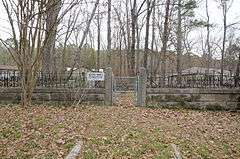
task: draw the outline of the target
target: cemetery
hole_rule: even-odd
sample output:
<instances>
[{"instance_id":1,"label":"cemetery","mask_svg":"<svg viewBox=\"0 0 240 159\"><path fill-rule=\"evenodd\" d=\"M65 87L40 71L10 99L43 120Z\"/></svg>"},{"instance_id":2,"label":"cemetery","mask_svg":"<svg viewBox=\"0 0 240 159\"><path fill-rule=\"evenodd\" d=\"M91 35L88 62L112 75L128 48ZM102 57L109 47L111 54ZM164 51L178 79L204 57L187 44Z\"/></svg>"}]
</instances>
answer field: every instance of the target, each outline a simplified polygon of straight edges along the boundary
<instances>
[{"instance_id":1,"label":"cemetery","mask_svg":"<svg viewBox=\"0 0 240 159\"><path fill-rule=\"evenodd\" d=\"M86 0L0 0L0 155L0 159L240 159L240 19L239 12L240 0Z\"/></svg>"}]
</instances>

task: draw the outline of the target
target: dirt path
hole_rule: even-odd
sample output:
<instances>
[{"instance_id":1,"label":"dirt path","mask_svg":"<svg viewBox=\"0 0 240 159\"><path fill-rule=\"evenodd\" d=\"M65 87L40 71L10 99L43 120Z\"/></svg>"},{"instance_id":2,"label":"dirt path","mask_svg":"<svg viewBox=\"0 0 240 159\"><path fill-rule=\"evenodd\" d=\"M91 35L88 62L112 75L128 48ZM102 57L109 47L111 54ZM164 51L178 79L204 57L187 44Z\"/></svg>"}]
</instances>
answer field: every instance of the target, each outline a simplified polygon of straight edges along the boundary
<instances>
[{"instance_id":1,"label":"dirt path","mask_svg":"<svg viewBox=\"0 0 240 159\"><path fill-rule=\"evenodd\" d=\"M131 92L126 92L128 93L115 93L114 97L115 99L115 105L123 107L133 107L135 104L135 94Z\"/></svg>"}]
</instances>

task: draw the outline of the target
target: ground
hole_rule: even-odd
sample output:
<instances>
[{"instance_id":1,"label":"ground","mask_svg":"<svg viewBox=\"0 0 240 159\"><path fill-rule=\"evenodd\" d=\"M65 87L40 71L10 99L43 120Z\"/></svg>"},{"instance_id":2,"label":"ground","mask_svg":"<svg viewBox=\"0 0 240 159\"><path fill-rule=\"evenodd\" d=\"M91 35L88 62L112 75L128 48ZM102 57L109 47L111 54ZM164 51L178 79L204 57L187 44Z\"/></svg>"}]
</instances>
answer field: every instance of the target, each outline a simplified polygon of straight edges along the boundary
<instances>
[{"instance_id":1,"label":"ground","mask_svg":"<svg viewBox=\"0 0 240 159\"><path fill-rule=\"evenodd\" d=\"M167 158L172 158L173 154L171 143L177 144L184 158L240 158L240 114L231 112L221 112L182 110L156 109L134 107L130 105L127 106L121 103L117 106L108 107L104 106L80 106L76 107L44 106L33 106L26 109L19 106L0 106L0 150L1 158L64 158L79 139L83 142L82 153L79 157L84 159L105 158L154 158L158 159Z\"/></svg>"}]
</instances>

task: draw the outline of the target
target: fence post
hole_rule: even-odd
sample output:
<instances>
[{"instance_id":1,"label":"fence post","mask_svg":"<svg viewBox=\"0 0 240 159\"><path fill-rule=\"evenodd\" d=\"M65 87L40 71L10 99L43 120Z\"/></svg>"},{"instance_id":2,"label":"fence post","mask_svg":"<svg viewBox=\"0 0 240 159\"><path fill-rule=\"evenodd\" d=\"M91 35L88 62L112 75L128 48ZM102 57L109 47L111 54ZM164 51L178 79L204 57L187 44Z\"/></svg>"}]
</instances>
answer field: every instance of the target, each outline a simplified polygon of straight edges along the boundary
<instances>
[{"instance_id":1,"label":"fence post","mask_svg":"<svg viewBox=\"0 0 240 159\"><path fill-rule=\"evenodd\" d=\"M139 106L145 106L146 104L146 90L147 92L146 88L147 76L146 71L144 67L141 67L139 70L138 78L137 93L137 100L136 105Z\"/></svg>"},{"instance_id":2,"label":"fence post","mask_svg":"<svg viewBox=\"0 0 240 159\"><path fill-rule=\"evenodd\" d=\"M105 100L104 98L105 102L105 105L110 106L113 104L113 76L112 69L111 67L107 67L105 73Z\"/></svg>"}]
</instances>

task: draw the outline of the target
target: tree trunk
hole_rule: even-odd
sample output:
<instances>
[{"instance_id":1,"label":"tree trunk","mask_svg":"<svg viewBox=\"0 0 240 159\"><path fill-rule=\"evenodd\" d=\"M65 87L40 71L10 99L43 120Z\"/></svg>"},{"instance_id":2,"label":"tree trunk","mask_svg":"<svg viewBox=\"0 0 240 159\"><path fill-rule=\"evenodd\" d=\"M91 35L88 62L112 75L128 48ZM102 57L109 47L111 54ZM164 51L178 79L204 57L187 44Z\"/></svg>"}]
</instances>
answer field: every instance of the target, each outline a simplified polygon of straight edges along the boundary
<instances>
[{"instance_id":1,"label":"tree trunk","mask_svg":"<svg viewBox=\"0 0 240 159\"><path fill-rule=\"evenodd\" d=\"M136 37L136 29L137 13L136 9L137 5L136 7L137 3L136 0L134 0L133 3L133 7L131 12L132 22L132 35L131 39L132 37L131 50L131 58L130 62L131 60L130 65L130 74L133 75L135 74L135 53Z\"/></svg>"},{"instance_id":2,"label":"tree trunk","mask_svg":"<svg viewBox=\"0 0 240 159\"><path fill-rule=\"evenodd\" d=\"M209 70L211 66L211 60L212 56L211 55L210 40L210 20L208 6L208 0L206 0L206 7L207 21L207 28L206 26L207 30L207 41L206 39L207 47L207 53L208 51L207 60L207 66L206 64L207 68L207 72L209 75Z\"/></svg>"},{"instance_id":3,"label":"tree trunk","mask_svg":"<svg viewBox=\"0 0 240 159\"><path fill-rule=\"evenodd\" d=\"M150 25L149 27L150 23L151 10L150 5L150 0L147 0L147 12L146 21L146 25L145 40L144 55L144 61L143 65L147 72L148 75L148 58L149 50L148 46L149 40L149 31Z\"/></svg>"},{"instance_id":4,"label":"tree trunk","mask_svg":"<svg viewBox=\"0 0 240 159\"><path fill-rule=\"evenodd\" d=\"M223 73L224 67L223 69L224 65L224 57L225 51L226 41L227 25L227 6L226 2L223 2L222 6L223 8L222 7L223 11L223 30L224 28L223 35L222 47L221 58L221 69L220 82L221 87L223 84Z\"/></svg>"},{"instance_id":5,"label":"tree trunk","mask_svg":"<svg viewBox=\"0 0 240 159\"><path fill-rule=\"evenodd\" d=\"M108 66L111 66L111 0L108 0L108 15L107 28L108 32L107 33L107 39L108 43L107 46L108 58L107 62L108 60Z\"/></svg>"},{"instance_id":6,"label":"tree trunk","mask_svg":"<svg viewBox=\"0 0 240 159\"><path fill-rule=\"evenodd\" d=\"M125 1L126 11L126 22L127 38L127 46L126 55L127 53L126 62L126 74L129 74L131 69L131 51L130 53L131 49L131 42L130 33L131 35L130 29L130 25L129 10L129 0L127 0Z\"/></svg>"},{"instance_id":7,"label":"tree trunk","mask_svg":"<svg viewBox=\"0 0 240 159\"><path fill-rule=\"evenodd\" d=\"M44 74L48 74L52 73L53 69L53 61L55 42L57 31L57 27L58 25L57 20L61 7L61 0L50 0L52 1L48 1L46 7L47 5L47 12L46 10L47 15L46 22L46 35L44 36L48 36L47 42L43 52L43 58L42 71Z\"/></svg>"},{"instance_id":8,"label":"tree trunk","mask_svg":"<svg viewBox=\"0 0 240 159\"><path fill-rule=\"evenodd\" d=\"M240 76L239 78L240 72L240 49L238 49L238 61L236 70L235 79L235 87L239 87L240 85L239 84Z\"/></svg>"},{"instance_id":9,"label":"tree trunk","mask_svg":"<svg viewBox=\"0 0 240 159\"><path fill-rule=\"evenodd\" d=\"M34 88L33 81L34 83L34 78L30 70L26 68L24 68L22 74L22 80L21 78L22 88L21 101L21 105L25 107L31 105L31 100Z\"/></svg>"},{"instance_id":10,"label":"tree trunk","mask_svg":"<svg viewBox=\"0 0 240 159\"><path fill-rule=\"evenodd\" d=\"M177 69L178 83L180 84L181 81L182 69L181 59L182 55L182 22L181 7L181 0L178 0L178 15L177 30Z\"/></svg>"},{"instance_id":11,"label":"tree trunk","mask_svg":"<svg viewBox=\"0 0 240 159\"><path fill-rule=\"evenodd\" d=\"M98 30L97 45L97 69L100 69L100 50L101 48L100 49L101 45L100 47L101 43L100 41L101 39L101 31L100 16L100 10L98 5L98 9L97 24Z\"/></svg>"},{"instance_id":12,"label":"tree trunk","mask_svg":"<svg viewBox=\"0 0 240 159\"><path fill-rule=\"evenodd\" d=\"M167 45L169 34L168 29L169 31L169 22L170 2L172 0L166 0L165 18L164 23L163 39L162 41L163 45L161 50L162 56L162 62L161 73L163 78L162 79L161 84L163 85L164 80L166 76L166 59Z\"/></svg>"},{"instance_id":13,"label":"tree trunk","mask_svg":"<svg viewBox=\"0 0 240 159\"><path fill-rule=\"evenodd\" d=\"M119 32L119 46L120 60L120 68L119 75L122 76L122 68L123 62L122 49L122 31L120 28L120 32L119 30L120 34Z\"/></svg>"},{"instance_id":14,"label":"tree trunk","mask_svg":"<svg viewBox=\"0 0 240 159\"><path fill-rule=\"evenodd\" d=\"M78 51L77 49L78 53L76 55L73 67L71 69L70 75L72 74L74 66L77 64L77 68L80 68L81 66L80 57L81 59L81 53L82 47L89 31L90 26L96 12L100 0L97 0L95 3L94 7L91 13L89 20L87 22L85 30L84 30L82 38L78 47Z\"/></svg>"},{"instance_id":15,"label":"tree trunk","mask_svg":"<svg viewBox=\"0 0 240 159\"><path fill-rule=\"evenodd\" d=\"M154 51L155 36L155 24L156 16L155 18L156 13L155 2L155 0L154 0L153 4L153 8L152 23L152 35L151 50L150 65L150 73L152 77L153 75L154 61L154 54L155 56Z\"/></svg>"},{"instance_id":16,"label":"tree trunk","mask_svg":"<svg viewBox=\"0 0 240 159\"><path fill-rule=\"evenodd\" d=\"M136 58L136 68L135 72L139 72L138 71L140 67L140 53L141 55L140 46L140 38L141 30L139 28L138 22L136 22L136 30L137 36L136 34L137 42L136 47L137 51Z\"/></svg>"}]
</instances>

